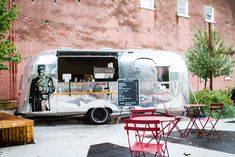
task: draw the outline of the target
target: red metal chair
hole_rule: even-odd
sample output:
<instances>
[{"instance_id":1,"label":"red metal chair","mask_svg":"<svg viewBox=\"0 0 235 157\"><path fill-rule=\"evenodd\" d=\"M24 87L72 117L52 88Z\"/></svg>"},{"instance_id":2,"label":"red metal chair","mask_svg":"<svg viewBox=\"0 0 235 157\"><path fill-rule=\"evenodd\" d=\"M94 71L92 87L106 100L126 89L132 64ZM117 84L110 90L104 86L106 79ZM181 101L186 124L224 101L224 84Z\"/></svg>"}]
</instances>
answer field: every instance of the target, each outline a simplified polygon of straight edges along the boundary
<instances>
[{"instance_id":1,"label":"red metal chair","mask_svg":"<svg viewBox=\"0 0 235 157\"><path fill-rule=\"evenodd\" d=\"M170 117L175 117L176 121L172 123L175 124L175 128L178 132L180 135L180 137L184 138L182 137L184 137L184 133L177 124L178 124L178 123L181 119L185 112L186 111L182 112L180 116L175 116L168 113L165 113L165 116ZM182 111L181 109L180 111Z\"/></svg>"},{"instance_id":2,"label":"red metal chair","mask_svg":"<svg viewBox=\"0 0 235 157\"><path fill-rule=\"evenodd\" d=\"M184 133L177 124L179 124L177 123L181 120L182 116L177 116L175 117L176 121L172 123L174 124L176 129L180 135L181 139L182 138L184 137Z\"/></svg>"},{"instance_id":3,"label":"red metal chair","mask_svg":"<svg viewBox=\"0 0 235 157\"><path fill-rule=\"evenodd\" d=\"M135 120L127 119L123 121L125 122L124 130L125 129L126 130L128 139L128 143L131 156L133 157L133 153L134 155L135 156L140 157L141 151L143 154L143 156L145 156L145 152L149 152L154 153L154 157L158 155L162 157L163 155L163 145L165 144L161 144L158 139L158 135L160 130L159 124L160 126L160 121L152 120ZM146 136L142 136L147 133L151 133L152 134L152 138L146 138Z\"/></svg>"},{"instance_id":4,"label":"red metal chair","mask_svg":"<svg viewBox=\"0 0 235 157\"><path fill-rule=\"evenodd\" d=\"M207 105L203 104L187 104L189 105L185 105L186 117L187 115L190 119L184 132L184 136L187 137L188 137L191 132L193 127L195 127L196 131L198 134L199 136L200 132L200 129L201 127L202 125L203 126L200 118L202 117L200 116L202 112L202 107L204 107ZM200 127L200 125L198 124L202 124L201 125Z\"/></svg>"},{"instance_id":5,"label":"red metal chair","mask_svg":"<svg viewBox=\"0 0 235 157\"><path fill-rule=\"evenodd\" d=\"M135 110L130 110L131 114L131 118L143 116L155 116L155 114L156 110L154 109L133 109Z\"/></svg>"},{"instance_id":6,"label":"red metal chair","mask_svg":"<svg viewBox=\"0 0 235 157\"><path fill-rule=\"evenodd\" d=\"M202 128L199 133L199 136L206 136L208 139L209 141L209 137L213 131L214 131L214 132L217 136L219 139L220 137L218 133L215 128L216 125L220 118L220 116L222 112L222 110L224 106L224 104L211 104L210 107L208 117L202 118L200 118L202 126ZM212 119L212 115L213 113L214 117ZM209 130L207 130L205 129L209 128Z\"/></svg>"},{"instance_id":7,"label":"red metal chair","mask_svg":"<svg viewBox=\"0 0 235 157\"><path fill-rule=\"evenodd\" d=\"M131 117L131 118L138 117L152 116L156 116L155 115L156 110L154 109L132 109L131 111L130 109ZM149 136L152 134L148 135L150 134L145 134L143 135L139 134L139 136Z\"/></svg>"}]
</instances>

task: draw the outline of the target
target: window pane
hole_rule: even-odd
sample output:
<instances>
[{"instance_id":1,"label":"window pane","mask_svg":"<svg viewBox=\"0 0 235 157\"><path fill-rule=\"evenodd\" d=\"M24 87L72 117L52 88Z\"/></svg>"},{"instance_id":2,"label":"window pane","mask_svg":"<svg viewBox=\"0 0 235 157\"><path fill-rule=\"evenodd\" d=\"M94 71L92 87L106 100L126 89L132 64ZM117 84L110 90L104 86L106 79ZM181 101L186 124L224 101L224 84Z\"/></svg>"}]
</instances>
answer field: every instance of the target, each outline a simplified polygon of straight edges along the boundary
<instances>
[{"instance_id":1,"label":"window pane","mask_svg":"<svg viewBox=\"0 0 235 157\"><path fill-rule=\"evenodd\" d=\"M154 0L140 0L140 7L153 9L154 7Z\"/></svg>"},{"instance_id":2,"label":"window pane","mask_svg":"<svg viewBox=\"0 0 235 157\"><path fill-rule=\"evenodd\" d=\"M169 67L157 67L157 81L160 82L169 82Z\"/></svg>"},{"instance_id":3,"label":"window pane","mask_svg":"<svg viewBox=\"0 0 235 157\"><path fill-rule=\"evenodd\" d=\"M177 13L181 15L184 15L188 16L188 0L177 0Z\"/></svg>"}]
</instances>

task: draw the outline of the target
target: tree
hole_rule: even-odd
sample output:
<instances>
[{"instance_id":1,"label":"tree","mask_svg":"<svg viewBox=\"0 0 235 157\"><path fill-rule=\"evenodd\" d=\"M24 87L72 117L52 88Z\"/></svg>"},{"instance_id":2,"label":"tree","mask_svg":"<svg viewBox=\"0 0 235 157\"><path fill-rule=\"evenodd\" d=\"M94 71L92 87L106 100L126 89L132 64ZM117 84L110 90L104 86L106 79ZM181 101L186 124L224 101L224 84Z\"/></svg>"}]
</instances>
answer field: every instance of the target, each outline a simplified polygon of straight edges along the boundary
<instances>
[{"instance_id":1,"label":"tree","mask_svg":"<svg viewBox=\"0 0 235 157\"><path fill-rule=\"evenodd\" d=\"M201 29L197 29L195 32L194 37L194 46L187 51L186 56L186 60L188 67L189 70L192 74L204 79L205 81L204 88L206 88L206 84L209 77L210 79L210 75L211 73L213 79L220 76L227 75L231 74L234 61L231 60L232 51L232 47L229 47L225 46L224 40L220 37L216 31L217 30L212 30L211 41L211 45L212 51L210 54L208 32L205 30ZM213 88L211 85L211 90L213 90Z\"/></svg>"},{"instance_id":2,"label":"tree","mask_svg":"<svg viewBox=\"0 0 235 157\"><path fill-rule=\"evenodd\" d=\"M8 39L6 37L13 22L19 13L19 9L14 5L13 7L8 9L7 6L7 1L5 0L0 0L0 70L10 70L9 66L8 65L9 62L18 63L20 63L21 59L21 56L19 52L16 52L15 44Z\"/></svg>"}]
</instances>

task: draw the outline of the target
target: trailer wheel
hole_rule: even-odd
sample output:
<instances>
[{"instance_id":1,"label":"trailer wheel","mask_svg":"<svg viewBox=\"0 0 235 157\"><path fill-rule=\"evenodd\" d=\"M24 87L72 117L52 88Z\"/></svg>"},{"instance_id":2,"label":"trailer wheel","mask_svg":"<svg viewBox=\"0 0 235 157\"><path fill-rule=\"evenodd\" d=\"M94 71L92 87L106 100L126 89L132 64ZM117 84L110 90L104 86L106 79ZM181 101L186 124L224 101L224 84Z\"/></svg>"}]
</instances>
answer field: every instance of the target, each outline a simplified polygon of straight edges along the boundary
<instances>
[{"instance_id":1,"label":"trailer wheel","mask_svg":"<svg viewBox=\"0 0 235 157\"><path fill-rule=\"evenodd\" d=\"M92 124L103 124L107 122L108 122L108 121L110 117L110 112L105 108L94 108L90 110L89 109L87 116L87 117Z\"/></svg>"}]
</instances>

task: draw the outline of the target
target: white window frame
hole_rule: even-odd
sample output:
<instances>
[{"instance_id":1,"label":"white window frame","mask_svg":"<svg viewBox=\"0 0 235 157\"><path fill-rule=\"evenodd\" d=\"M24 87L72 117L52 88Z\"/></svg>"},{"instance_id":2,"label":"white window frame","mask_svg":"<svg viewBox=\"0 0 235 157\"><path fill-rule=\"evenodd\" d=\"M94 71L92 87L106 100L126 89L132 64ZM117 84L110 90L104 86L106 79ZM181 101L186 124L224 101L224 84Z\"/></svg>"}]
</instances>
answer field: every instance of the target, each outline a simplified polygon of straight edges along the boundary
<instances>
[{"instance_id":1,"label":"white window frame","mask_svg":"<svg viewBox=\"0 0 235 157\"><path fill-rule=\"evenodd\" d=\"M188 0L177 0L177 16L180 16L189 18L189 13ZM184 11L184 13L180 11L183 9Z\"/></svg>"},{"instance_id":2,"label":"white window frame","mask_svg":"<svg viewBox=\"0 0 235 157\"><path fill-rule=\"evenodd\" d=\"M201 82L205 81L205 79L201 78L200 79ZM210 81L210 78L207 78L207 81Z\"/></svg>"},{"instance_id":3,"label":"white window frame","mask_svg":"<svg viewBox=\"0 0 235 157\"><path fill-rule=\"evenodd\" d=\"M224 80L232 80L232 73L229 75L224 77Z\"/></svg>"},{"instance_id":4,"label":"white window frame","mask_svg":"<svg viewBox=\"0 0 235 157\"><path fill-rule=\"evenodd\" d=\"M204 11L204 18L206 22L210 22L214 23L215 21L214 8L210 6L206 5L205 4ZM206 11L208 8L210 10L210 14L207 14ZM210 19L207 18L207 15L211 16L210 17Z\"/></svg>"},{"instance_id":5,"label":"white window frame","mask_svg":"<svg viewBox=\"0 0 235 157\"><path fill-rule=\"evenodd\" d=\"M143 8L153 10L155 10L155 1L157 0L140 0L140 7Z\"/></svg>"}]
</instances>

